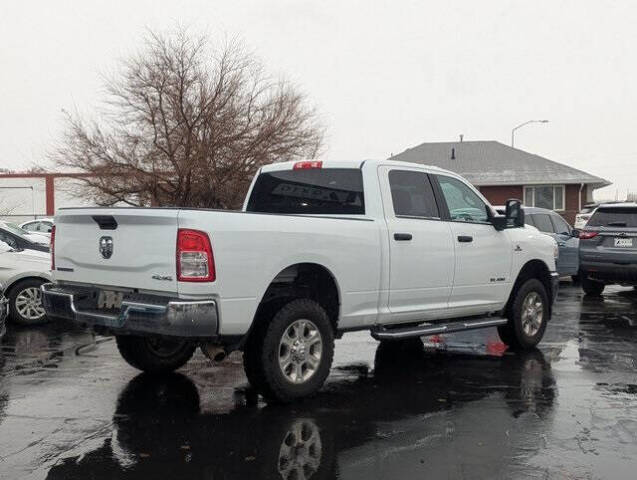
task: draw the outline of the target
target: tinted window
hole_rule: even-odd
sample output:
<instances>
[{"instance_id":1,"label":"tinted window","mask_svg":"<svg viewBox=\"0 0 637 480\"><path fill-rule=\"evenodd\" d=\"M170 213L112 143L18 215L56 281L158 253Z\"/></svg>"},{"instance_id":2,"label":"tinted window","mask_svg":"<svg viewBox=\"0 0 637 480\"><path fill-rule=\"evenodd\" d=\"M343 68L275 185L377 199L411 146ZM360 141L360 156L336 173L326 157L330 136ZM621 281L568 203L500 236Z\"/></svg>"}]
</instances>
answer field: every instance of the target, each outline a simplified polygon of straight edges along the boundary
<instances>
[{"instance_id":1,"label":"tinted window","mask_svg":"<svg viewBox=\"0 0 637 480\"><path fill-rule=\"evenodd\" d=\"M553 225L550 218L548 214L533 214L533 219L536 227L541 231L547 233L554 233Z\"/></svg>"},{"instance_id":2,"label":"tinted window","mask_svg":"<svg viewBox=\"0 0 637 480\"><path fill-rule=\"evenodd\" d=\"M304 169L269 172L260 174L255 184L247 206L248 211L257 212L299 214L365 214L362 177L360 169L319 169Z\"/></svg>"},{"instance_id":3,"label":"tinted window","mask_svg":"<svg viewBox=\"0 0 637 480\"><path fill-rule=\"evenodd\" d=\"M389 181L391 190L393 207L395 215L439 218L439 212L428 175L424 173L409 171L393 170L389 172Z\"/></svg>"},{"instance_id":4,"label":"tinted window","mask_svg":"<svg viewBox=\"0 0 637 480\"><path fill-rule=\"evenodd\" d=\"M438 178L443 195L447 204L452 221L487 222L488 220L486 205L472 189L461 181L452 177L438 176Z\"/></svg>"},{"instance_id":5,"label":"tinted window","mask_svg":"<svg viewBox=\"0 0 637 480\"><path fill-rule=\"evenodd\" d=\"M626 227L630 227L637 228L637 207L600 207L592 216L586 226Z\"/></svg>"},{"instance_id":6,"label":"tinted window","mask_svg":"<svg viewBox=\"0 0 637 480\"><path fill-rule=\"evenodd\" d=\"M566 234L570 234L571 228L567 222L558 214L555 214L550 216L553 223L555 233Z\"/></svg>"}]
</instances>

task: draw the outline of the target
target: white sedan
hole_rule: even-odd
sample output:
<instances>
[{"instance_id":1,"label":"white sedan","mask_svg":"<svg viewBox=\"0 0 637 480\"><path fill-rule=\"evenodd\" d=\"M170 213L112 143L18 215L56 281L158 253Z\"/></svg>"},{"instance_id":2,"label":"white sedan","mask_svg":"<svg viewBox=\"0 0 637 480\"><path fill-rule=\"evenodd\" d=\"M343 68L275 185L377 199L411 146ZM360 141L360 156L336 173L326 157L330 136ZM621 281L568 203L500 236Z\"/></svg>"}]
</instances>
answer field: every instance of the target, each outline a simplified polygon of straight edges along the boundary
<instances>
[{"instance_id":1,"label":"white sedan","mask_svg":"<svg viewBox=\"0 0 637 480\"><path fill-rule=\"evenodd\" d=\"M40 218L21 223L19 226L30 234L34 234L43 235L50 239L53 224L54 226L54 218Z\"/></svg>"},{"instance_id":2,"label":"white sedan","mask_svg":"<svg viewBox=\"0 0 637 480\"><path fill-rule=\"evenodd\" d=\"M11 222L0 221L0 225L3 229L7 230L15 235L18 235L36 244L48 246L50 243L50 234L39 233L27 231L16 224Z\"/></svg>"},{"instance_id":3,"label":"white sedan","mask_svg":"<svg viewBox=\"0 0 637 480\"><path fill-rule=\"evenodd\" d=\"M51 263L51 257L50 253L27 249L21 250L15 249L3 242L0 242L0 284L4 285L5 289L4 293L9 303L9 319L16 323L24 325L32 325L46 322L46 316L41 301L40 285L51 281L50 269Z\"/></svg>"}]
</instances>

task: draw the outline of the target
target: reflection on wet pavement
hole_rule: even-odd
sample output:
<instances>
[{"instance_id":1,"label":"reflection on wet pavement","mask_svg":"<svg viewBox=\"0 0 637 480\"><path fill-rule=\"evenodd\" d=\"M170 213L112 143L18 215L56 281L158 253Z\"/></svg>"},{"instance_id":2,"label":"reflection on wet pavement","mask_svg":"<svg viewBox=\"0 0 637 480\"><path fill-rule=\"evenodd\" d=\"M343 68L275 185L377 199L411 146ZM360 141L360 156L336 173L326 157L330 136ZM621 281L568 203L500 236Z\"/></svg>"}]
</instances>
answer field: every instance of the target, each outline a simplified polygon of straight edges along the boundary
<instances>
[{"instance_id":1,"label":"reflection on wet pavement","mask_svg":"<svg viewBox=\"0 0 637 480\"><path fill-rule=\"evenodd\" d=\"M200 355L179 372L162 378L139 374L119 359L113 340L59 325L40 329L12 330L2 346L0 364L0 478L99 479L189 479L270 478L274 479L497 478L633 478L637 462L637 311L637 295L631 289L611 288L603 300L583 299L579 290L565 284L540 350L522 353L506 352L494 329L437 337L399 349L380 345L364 333L347 335L337 343L335 364L326 387L315 397L293 405L266 405L249 389L242 371L240 355L233 354L226 363L213 367Z\"/></svg>"}]
</instances>

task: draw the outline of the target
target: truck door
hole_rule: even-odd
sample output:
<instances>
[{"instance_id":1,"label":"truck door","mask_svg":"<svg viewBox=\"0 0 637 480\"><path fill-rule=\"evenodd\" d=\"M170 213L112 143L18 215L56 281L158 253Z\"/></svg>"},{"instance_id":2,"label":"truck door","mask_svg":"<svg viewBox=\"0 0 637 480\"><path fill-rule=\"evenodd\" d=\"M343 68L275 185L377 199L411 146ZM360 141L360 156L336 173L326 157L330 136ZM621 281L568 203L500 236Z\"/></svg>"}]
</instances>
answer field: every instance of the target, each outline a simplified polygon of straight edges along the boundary
<instances>
[{"instance_id":1,"label":"truck door","mask_svg":"<svg viewBox=\"0 0 637 480\"><path fill-rule=\"evenodd\" d=\"M512 246L506 231L497 231L490 222L487 205L473 188L460 179L444 175L435 175L441 196L446 204L444 213L450 226L455 247L455 262L453 286L448 306L463 315L475 315L488 312L501 305L506 298L512 281L510 277L512 256Z\"/></svg>"},{"instance_id":2,"label":"truck door","mask_svg":"<svg viewBox=\"0 0 637 480\"><path fill-rule=\"evenodd\" d=\"M381 186L385 215L388 228L390 264L389 273L389 309L393 321L409 321L425 319L437 311L447 308L448 300L451 291L454 263L454 254L450 227L448 223L441 220L431 181L427 173L417 168L401 167L380 167Z\"/></svg>"}]
</instances>

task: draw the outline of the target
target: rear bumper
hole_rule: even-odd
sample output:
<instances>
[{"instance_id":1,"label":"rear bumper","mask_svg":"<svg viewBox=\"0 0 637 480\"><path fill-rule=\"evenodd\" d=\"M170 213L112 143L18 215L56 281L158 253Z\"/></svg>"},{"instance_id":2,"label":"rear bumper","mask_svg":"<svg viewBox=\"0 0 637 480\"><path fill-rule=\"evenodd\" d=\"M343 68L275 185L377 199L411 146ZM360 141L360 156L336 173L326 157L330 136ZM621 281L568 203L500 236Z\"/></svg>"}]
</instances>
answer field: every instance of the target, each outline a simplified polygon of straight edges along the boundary
<instances>
[{"instance_id":1,"label":"rear bumper","mask_svg":"<svg viewBox=\"0 0 637 480\"><path fill-rule=\"evenodd\" d=\"M113 311L100 311L96 307L98 289L70 286L49 283L42 285L42 302L48 316L65 319L97 329L103 329L115 334L154 335L209 338L217 336L218 326L217 304L215 300L187 300L148 295L142 296L126 295L119 310Z\"/></svg>"},{"instance_id":2,"label":"rear bumper","mask_svg":"<svg viewBox=\"0 0 637 480\"><path fill-rule=\"evenodd\" d=\"M630 284L637 284L637 264L633 263L625 264L620 263L583 261L580 265L581 272L588 277L597 280L607 283Z\"/></svg>"}]
</instances>

